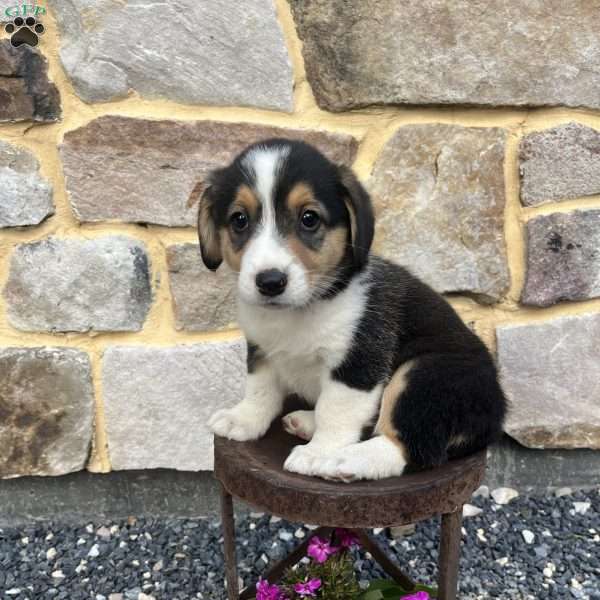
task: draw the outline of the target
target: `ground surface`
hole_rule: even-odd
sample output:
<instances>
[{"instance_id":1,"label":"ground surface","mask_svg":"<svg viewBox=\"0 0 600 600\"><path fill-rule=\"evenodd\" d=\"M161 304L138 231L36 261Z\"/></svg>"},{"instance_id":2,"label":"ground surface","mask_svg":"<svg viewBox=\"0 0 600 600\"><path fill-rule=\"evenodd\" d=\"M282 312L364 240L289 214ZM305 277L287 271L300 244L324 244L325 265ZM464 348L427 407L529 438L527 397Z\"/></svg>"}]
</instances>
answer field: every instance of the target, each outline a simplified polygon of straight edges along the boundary
<instances>
[{"instance_id":1,"label":"ground surface","mask_svg":"<svg viewBox=\"0 0 600 600\"><path fill-rule=\"evenodd\" d=\"M0 530L0 599L43 598L107 600L184 600L198 598L217 600L224 599L220 525L216 520L185 520L132 519L123 522L86 524L79 527L47 524ZM473 504L483 509L482 514L465 519L461 568L461 600L496 598L509 600L567 598L600 600L600 490L559 497L520 497L503 506L483 497L474 498ZM244 582L254 579L259 572L310 532L309 528L253 513L241 516L238 521L238 550ZM389 542L385 531L377 533L406 569L423 582L433 582L436 570L438 523L418 524L415 535ZM370 559L358 551L355 565L363 580L379 572Z\"/></svg>"}]
</instances>

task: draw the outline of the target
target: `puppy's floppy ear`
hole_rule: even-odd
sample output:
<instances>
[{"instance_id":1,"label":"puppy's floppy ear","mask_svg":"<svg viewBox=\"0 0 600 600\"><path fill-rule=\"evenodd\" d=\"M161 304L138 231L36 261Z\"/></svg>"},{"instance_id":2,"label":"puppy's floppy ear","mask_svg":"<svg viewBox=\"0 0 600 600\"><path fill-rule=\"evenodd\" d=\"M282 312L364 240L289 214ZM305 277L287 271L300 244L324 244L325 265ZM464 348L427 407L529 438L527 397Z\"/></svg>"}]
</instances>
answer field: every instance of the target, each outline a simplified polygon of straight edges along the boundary
<instances>
[{"instance_id":1,"label":"puppy's floppy ear","mask_svg":"<svg viewBox=\"0 0 600 600\"><path fill-rule=\"evenodd\" d=\"M198 182L193 189L188 200L188 207L193 206L199 199L198 216L197 220L198 228L198 234L202 259L207 268L215 272L222 262L222 257L220 240L220 236L215 222L213 210L213 205L216 198L214 180L210 177L205 181Z\"/></svg>"},{"instance_id":2,"label":"puppy's floppy ear","mask_svg":"<svg viewBox=\"0 0 600 600\"><path fill-rule=\"evenodd\" d=\"M360 269L366 264L374 233L374 214L372 205L369 195L350 168L343 166L338 166L339 179L343 198L350 216L351 234L351 240L355 265Z\"/></svg>"}]
</instances>

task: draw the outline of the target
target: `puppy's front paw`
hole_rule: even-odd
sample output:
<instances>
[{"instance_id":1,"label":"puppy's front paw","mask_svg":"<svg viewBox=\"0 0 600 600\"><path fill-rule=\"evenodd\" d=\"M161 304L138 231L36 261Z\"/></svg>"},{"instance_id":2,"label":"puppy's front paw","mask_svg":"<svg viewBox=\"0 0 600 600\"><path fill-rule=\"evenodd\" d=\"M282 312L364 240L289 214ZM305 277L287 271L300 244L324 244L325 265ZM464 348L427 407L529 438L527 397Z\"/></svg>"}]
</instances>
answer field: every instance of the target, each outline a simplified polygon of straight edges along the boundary
<instances>
[{"instance_id":1,"label":"puppy's front paw","mask_svg":"<svg viewBox=\"0 0 600 600\"><path fill-rule=\"evenodd\" d=\"M318 456L309 445L294 447L284 464L284 469L293 472L306 475L313 475L314 471L315 463L318 462Z\"/></svg>"},{"instance_id":2,"label":"puppy's front paw","mask_svg":"<svg viewBox=\"0 0 600 600\"><path fill-rule=\"evenodd\" d=\"M246 441L259 439L265 434L270 424L256 414L252 415L236 407L229 409L223 409L218 411L212 416L208 422L208 426L216 435L237 441Z\"/></svg>"},{"instance_id":3,"label":"puppy's front paw","mask_svg":"<svg viewBox=\"0 0 600 600\"><path fill-rule=\"evenodd\" d=\"M325 447L310 444L294 447L284 464L284 469L293 472L305 475L324 477L328 472L327 468L330 462L328 449Z\"/></svg>"},{"instance_id":4,"label":"puppy's front paw","mask_svg":"<svg viewBox=\"0 0 600 600\"><path fill-rule=\"evenodd\" d=\"M314 410L299 410L290 413L283 417L282 421L284 429L291 434L307 441L311 440L314 434L316 427Z\"/></svg>"}]
</instances>

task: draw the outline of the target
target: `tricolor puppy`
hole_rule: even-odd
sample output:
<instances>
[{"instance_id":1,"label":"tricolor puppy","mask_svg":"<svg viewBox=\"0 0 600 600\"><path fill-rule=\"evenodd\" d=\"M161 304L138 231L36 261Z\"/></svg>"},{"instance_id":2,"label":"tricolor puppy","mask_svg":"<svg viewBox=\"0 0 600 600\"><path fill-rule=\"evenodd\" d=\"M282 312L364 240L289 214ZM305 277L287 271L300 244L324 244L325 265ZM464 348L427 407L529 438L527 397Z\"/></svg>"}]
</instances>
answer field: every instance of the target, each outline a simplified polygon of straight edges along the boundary
<instances>
[{"instance_id":1,"label":"tricolor puppy","mask_svg":"<svg viewBox=\"0 0 600 600\"><path fill-rule=\"evenodd\" d=\"M260 438L281 413L284 397L293 392L306 399L313 410L297 411L282 417L286 430L309 442L295 447L285 462L286 470L336 480L377 479L401 474L406 467L429 467L485 447L500 434L506 402L499 385L495 365L485 346L462 322L447 301L403 268L369 253L374 231L374 216L369 196L348 168L335 165L307 143L274 138L248 147L228 166L212 173L205 186L197 186L193 195L201 195L198 223L202 258L209 269L216 270L224 259L238 274L239 322L248 340L248 376L245 397L236 407L218 411L209 422L215 434L240 441Z\"/></svg>"}]
</instances>

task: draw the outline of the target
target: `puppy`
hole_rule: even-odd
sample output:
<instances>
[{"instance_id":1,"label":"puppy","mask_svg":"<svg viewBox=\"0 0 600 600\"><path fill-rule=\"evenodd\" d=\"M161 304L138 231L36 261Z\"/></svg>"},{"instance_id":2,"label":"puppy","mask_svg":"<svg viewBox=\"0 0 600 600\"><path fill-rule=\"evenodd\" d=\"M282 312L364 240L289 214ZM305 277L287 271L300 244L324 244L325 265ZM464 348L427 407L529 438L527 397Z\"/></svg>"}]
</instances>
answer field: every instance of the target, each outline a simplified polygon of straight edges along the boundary
<instances>
[{"instance_id":1,"label":"puppy","mask_svg":"<svg viewBox=\"0 0 600 600\"><path fill-rule=\"evenodd\" d=\"M200 198L198 226L202 259L209 269L216 270L224 259L238 275L239 321L248 341L248 375L245 397L235 408L220 410L208 422L215 434L239 441L259 439L282 411L284 397L292 392L304 398L315 409L296 411L283 417L285 429L310 443L294 447L284 465L288 471L342 481L383 478L402 474L406 467L427 468L486 447L501 433L506 404L492 357L477 336L469 330L443 298L403 268L369 253L374 233L374 214L369 196L348 167L335 165L310 145L297 141L272 139L248 147L229 166L213 172L192 194Z\"/></svg>"}]
</instances>

